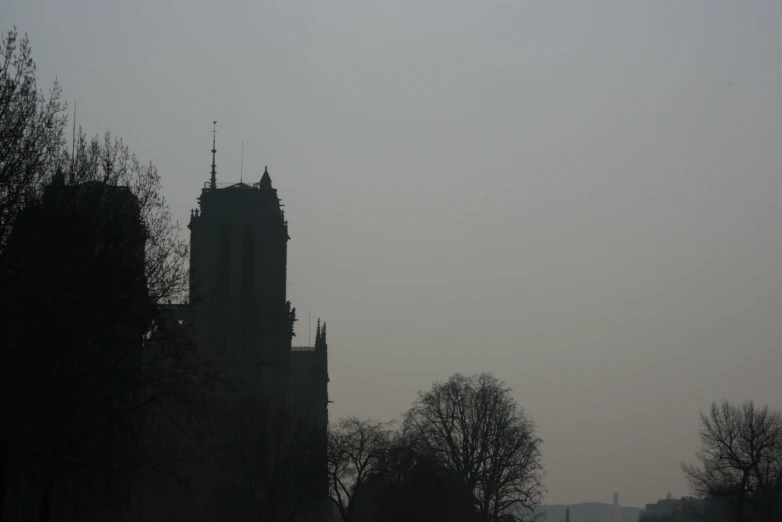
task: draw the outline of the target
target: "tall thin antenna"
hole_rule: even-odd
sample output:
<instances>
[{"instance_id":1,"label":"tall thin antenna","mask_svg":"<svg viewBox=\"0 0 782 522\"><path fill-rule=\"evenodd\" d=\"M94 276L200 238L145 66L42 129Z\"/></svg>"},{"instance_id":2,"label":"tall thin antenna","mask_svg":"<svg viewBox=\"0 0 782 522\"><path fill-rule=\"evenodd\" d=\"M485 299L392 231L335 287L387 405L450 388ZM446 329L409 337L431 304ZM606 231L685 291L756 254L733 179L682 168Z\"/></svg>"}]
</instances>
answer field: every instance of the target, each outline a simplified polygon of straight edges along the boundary
<instances>
[{"instance_id":1,"label":"tall thin antenna","mask_svg":"<svg viewBox=\"0 0 782 522\"><path fill-rule=\"evenodd\" d=\"M308 346L312 346L311 337L311 311L308 307Z\"/></svg>"},{"instance_id":2,"label":"tall thin antenna","mask_svg":"<svg viewBox=\"0 0 782 522\"><path fill-rule=\"evenodd\" d=\"M243 142L242 140L241 148L241 152L240 169L240 183L243 182Z\"/></svg>"},{"instance_id":3,"label":"tall thin antenna","mask_svg":"<svg viewBox=\"0 0 782 522\"><path fill-rule=\"evenodd\" d=\"M213 157L211 175L211 182L210 186L212 190L216 189L216 165L215 161L216 147L216 125L217 121L213 121L213 146L212 153Z\"/></svg>"},{"instance_id":4,"label":"tall thin antenna","mask_svg":"<svg viewBox=\"0 0 782 522\"><path fill-rule=\"evenodd\" d=\"M75 163L75 140L76 118L76 99L74 99L74 109L72 139L72 165L71 170L73 170Z\"/></svg>"}]
</instances>

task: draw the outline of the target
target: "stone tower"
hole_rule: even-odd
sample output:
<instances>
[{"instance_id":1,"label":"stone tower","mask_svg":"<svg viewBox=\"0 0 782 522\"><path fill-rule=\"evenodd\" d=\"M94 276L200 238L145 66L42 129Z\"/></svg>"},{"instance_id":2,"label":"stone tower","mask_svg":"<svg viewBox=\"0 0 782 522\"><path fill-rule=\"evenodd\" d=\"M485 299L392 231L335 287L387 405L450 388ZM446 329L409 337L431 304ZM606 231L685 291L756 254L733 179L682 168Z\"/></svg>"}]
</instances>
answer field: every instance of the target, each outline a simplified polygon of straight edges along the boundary
<instances>
[{"instance_id":1,"label":"stone tower","mask_svg":"<svg viewBox=\"0 0 782 522\"><path fill-rule=\"evenodd\" d=\"M291 308L286 298L286 276L288 228L280 200L266 168L259 182L251 185L240 182L220 189L214 180L202 190L199 200L199 209L193 212L189 226L191 233L191 274L190 295L192 319L201 345L214 358L224 363L231 383L241 393L255 394L261 392L283 391L288 388L293 320Z\"/></svg>"},{"instance_id":2,"label":"stone tower","mask_svg":"<svg viewBox=\"0 0 782 522\"><path fill-rule=\"evenodd\" d=\"M191 237L190 297L186 312L200 348L223 368L223 377L229 386L222 389L216 409L217 421L209 443L213 449L231 444L230 425L238 406L248 399L284 397L289 405L295 405L314 423L316 442L325 449L328 420L328 384L326 324L318 322L314 346L292 346L295 312L286 296L288 227L282 204L266 167L258 183L218 184L216 173L216 147L213 139L211 180L205 183L188 225ZM199 520L213 521L239 518L223 510L225 506L242 504L241 493L221 462L219 456L196 456L187 472L193 481ZM323 478L319 479L324 518L326 513L328 486L324 454Z\"/></svg>"}]
</instances>

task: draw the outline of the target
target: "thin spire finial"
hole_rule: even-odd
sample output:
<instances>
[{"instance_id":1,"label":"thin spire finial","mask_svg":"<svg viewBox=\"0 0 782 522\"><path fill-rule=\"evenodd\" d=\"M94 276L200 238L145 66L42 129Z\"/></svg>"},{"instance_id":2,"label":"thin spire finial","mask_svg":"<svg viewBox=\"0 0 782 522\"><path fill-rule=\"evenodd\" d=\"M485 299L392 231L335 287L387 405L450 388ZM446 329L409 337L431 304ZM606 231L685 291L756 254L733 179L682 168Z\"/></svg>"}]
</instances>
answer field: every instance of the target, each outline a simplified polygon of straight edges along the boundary
<instances>
[{"instance_id":1,"label":"thin spire finial","mask_svg":"<svg viewBox=\"0 0 782 522\"><path fill-rule=\"evenodd\" d=\"M240 183L244 182L243 181L243 140L241 143L241 150L240 169Z\"/></svg>"},{"instance_id":2,"label":"thin spire finial","mask_svg":"<svg viewBox=\"0 0 782 522\"><path fill-rule=\"evenodd\" d=\"M210 186L212 190L216 189L216 165L215 161L216 149L216 125L217 121L213 121L213 146L212 153L213 157L211 175L211 182Z\"/></svg>"},{"instance_id":3,"label":"thin spire finial","mask_svg":"<svg viewBox=\"0 0 782 522\"><path fill-rule=\"evenodd\" d=\"M76 133L75 135L76 123L76 99L74 99L74 109L72 139L72 155L71 157L72 161L72 165L71 170L75 169L75 139Z\"/></svg>"}]
</instances>

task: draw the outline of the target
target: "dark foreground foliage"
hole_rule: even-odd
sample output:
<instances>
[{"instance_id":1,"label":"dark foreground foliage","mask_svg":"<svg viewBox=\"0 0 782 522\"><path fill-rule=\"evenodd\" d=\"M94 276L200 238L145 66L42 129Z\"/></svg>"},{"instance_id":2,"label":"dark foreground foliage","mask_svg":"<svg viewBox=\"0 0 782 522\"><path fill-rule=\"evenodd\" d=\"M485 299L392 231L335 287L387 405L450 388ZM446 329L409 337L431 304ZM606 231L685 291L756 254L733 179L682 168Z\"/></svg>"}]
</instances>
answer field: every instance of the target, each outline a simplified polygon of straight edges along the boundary
<instances>
[{"instance_id":1,"label":"dark foreground foliage","mask_svg":"<svg viewBox=\"0 0 782 522\"><path fill-rule=\"evenodd\" d=\"M13 511L43 520L72 520L128 508L133 485L145 472L165 473L166 463L178 459L173 441L198 438L207 427L209 395L217 377L211 365L199 355L184 322L168 304L182 296L187 284L187 246L181 239L160 192L160 178L154 166L141 164L123 143L110 137L88 139L81 131L71 151L63 143L66 120L56 84L47 97L37 89L29 42L11 30L0 47L0 293L4 298L0 305L0 517L6 508L7 492L13 491ZM76 484L90 483L96 486L80 491Z\"/></svg>"}]
</instances>

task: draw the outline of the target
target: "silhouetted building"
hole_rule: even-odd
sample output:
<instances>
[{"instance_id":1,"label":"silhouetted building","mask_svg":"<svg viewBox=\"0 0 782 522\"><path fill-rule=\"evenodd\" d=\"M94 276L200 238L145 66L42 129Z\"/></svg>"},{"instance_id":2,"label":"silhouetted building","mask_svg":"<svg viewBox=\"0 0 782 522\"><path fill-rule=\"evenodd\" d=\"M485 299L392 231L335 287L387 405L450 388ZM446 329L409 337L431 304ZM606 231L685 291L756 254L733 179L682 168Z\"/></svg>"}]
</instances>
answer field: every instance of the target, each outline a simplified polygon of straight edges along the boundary
<instances>
[{"instance_id":1,"label":"silhouetted building","mask_svg":"<svg viewBox=\"0 0 782 522\"><path fill-rule=\"evenodd\" d=\"M653 520L665 517L675 516L683 522L707 519L707 509L714 506L709 506L707 502L693 497L683 497L676 499L669 492L664 499L660 499L655 503L646 505L642 515L642 520Z\"/></svg>"},{"instance_id":2,"label":"silhouetted building","mask_svg":"<svg viewBox=\"0 0 782 522\"><path fill-rule=\"evenodd\" d=\"M4 252L4 268L10 272L10 288L17 297L5 303L3 313L6 323L2 329L4 349L12 348L22 337L21 346L53 346L60 353L67 353L71 372L90 387L84 398L98 399L114 397L116 410L123 409L126 396L115 392L119 388L137 393L139 384L132 369L141 365L142 339L147 327L143 309L147 294L144 260L145 233L138 199L128 188L97 182L67 185L60 174L44 190L39 201L27 207L18 220ZM108 520L112 514L127 509L131 503L131 485L114 481L110 473L96 473L98 466L85 457L91 450L101 455L135 446L137 415L129 414L114 423L112 430L97 430L75 423L62 428L70 435L82 437L81 446L68 455L72 463L57 474L51 507L51 520ZM3 520L35 520L41 505L42 482L47 475L43 464L36 459L25 459L21 462L11 459ZM102 344L117 350L93 351L86 357L84 347L90 343ZM107 365L127 370L115 372L111 379L98 378ZM52 353L51 365L61 364L64 359L55 359ZM45 362L37 368L47 376ZM23 424L18 428L24 434L27 427Z\"/></svg>"},{"instance_id":3,"label":"silhouetted building","mask_svg":"<svg viewBox=\"0 0 782 522\"><path fill-rule=\"evenodd\" d=\"M642 509L618 505L618 495L614 494L614 503L610 504L606 503L590 502L566 505L543 505L538 507L537 512L544 514L546 518L549 522L558 522L563 521L569 518L570 522L611 522L615 520L622 522L638 522Z\"/></svg>"},{"instance_id":4,"label":"silhouetted building","mask_svg":"<svg viewBox=\"0 0 782 522\"><path fill-rule=\"evenodd\" d=\"M680 505L684 499L674 499L669 492L664 499L659 500L655 503L651 504L646 504L645 509L645 513L660 515L666 515L670 514Z\"/></svg>"},{"instance_id":5,"label":"silhouetted building","mask_svg":"<svg viewBox=\"0 0 782 522\"><path fill-rule=\"evenodd\" d=\"M215 150L213 141L212 178L204 186L188 225L191 237L190 298L185 308L189 327L193 329L199 348L222 367L227 386L222 387L216 402L216 422L206 450L198 450L179 471L180 477L186 477L190 485L190 496L177 499L183 510L171 509L180 519L193 517L204 522L251 519L248 493L227 468L221 452L231 443L231 423L237 415L239 405L259 398L280 398L306 412L323 447L323 474L320 488L324 511L329 508L325 447L328 422L327 324L318 322L314 346L293 346L295 311L286 296L288 226L282 205L267 168L257 183L219 184L216 179Z\"/></svg>"},{"instance_id":6,"label":"silhouetted building","mask_svg":"<svg viewBox=\"0 0 782 522\"><path fill-rule=\"evenodd\" d=\"M199 199L200 208L192 213L189 228L191 232L191 268L190 315L201 345L211 355L225 364L229 381L239 394L257 395L261 394L292 393L298 401L310 404L320 424L325 427L327 420L327 389L326 326L318 326L315 347L292 347L294 313L286 296L288 228L281 203L267 169L259 182L251 185L241 182L220 188L214 179L203 191Z\"/></svg>"},{"instance_id":7,"label":"silhouetted building","mask_svg":"<svg viewBox=\"0 0 782 522\"><path fill-rule=\"evenodd\" d=\"M76 464L58 477L51 520L113 520L118 512L138 522L181 520L213 522L257 520L248 493L232 474L226 453L242 406L261 399L276 400L308 419L323 463L316 496L323 515L330 508L325 457L328 416L327 325L318 320L314 345L293 347L295 312L286 296L288 226L281 203L267 169L257 183L218 186L213 145L212 179L203 189L188 226L191 236L190 294L188 303L166 307L166 318L181 326L181 334L194 336L199 350L222 367L224 383L215 399L213 431L204 445L185 444L162 448L164 473L144 473L140 480L124 480L118 488L92 470L83 474ZM138 200L129 189L95 182L68 186L60 175L42 196L40 205L30 207L21 217L3 252L5 269L18 272L22 299L6 300L5 323L0 329L5 347L13 345L23 332L34 332L40 344L61 346L62 340L50 338L70 327L66 338L76 343L92 335L94 329L112 323L111 334L138 340L139 350L127 350L137 361L126 366L136 369L144 365L144 338L148 338L149 318L136 312L148 296L144 262L146 234ZM40 469L19 469L11 462L13 480L8 484L4 520L35 519L40 503ZM168 416L156 410L147 417L131 415L103 438L86 441L85 445L118 448L123 440L155 435L157 429L177 431L154 415ZM32 289L44 288L56 295L85 295L84 287L115 307L84 307L72 310L45 310ZM144 395L155 391L115 380L104 384ZM111 312L124 320L96 322L96 316ZM150 341L157 348L179 340L168 337ZM64 222L65 227L51 227L51 222ZM187 411L176 411L176 416L187 417ZM310 522L325 518L309 516ZM137 445L123 444L123 450ZM25 318L24 327L15 325ZM53 329L49 322L60 321ZM139 299L124 299L137 294Z\"/></svg>"}]
</instances>

